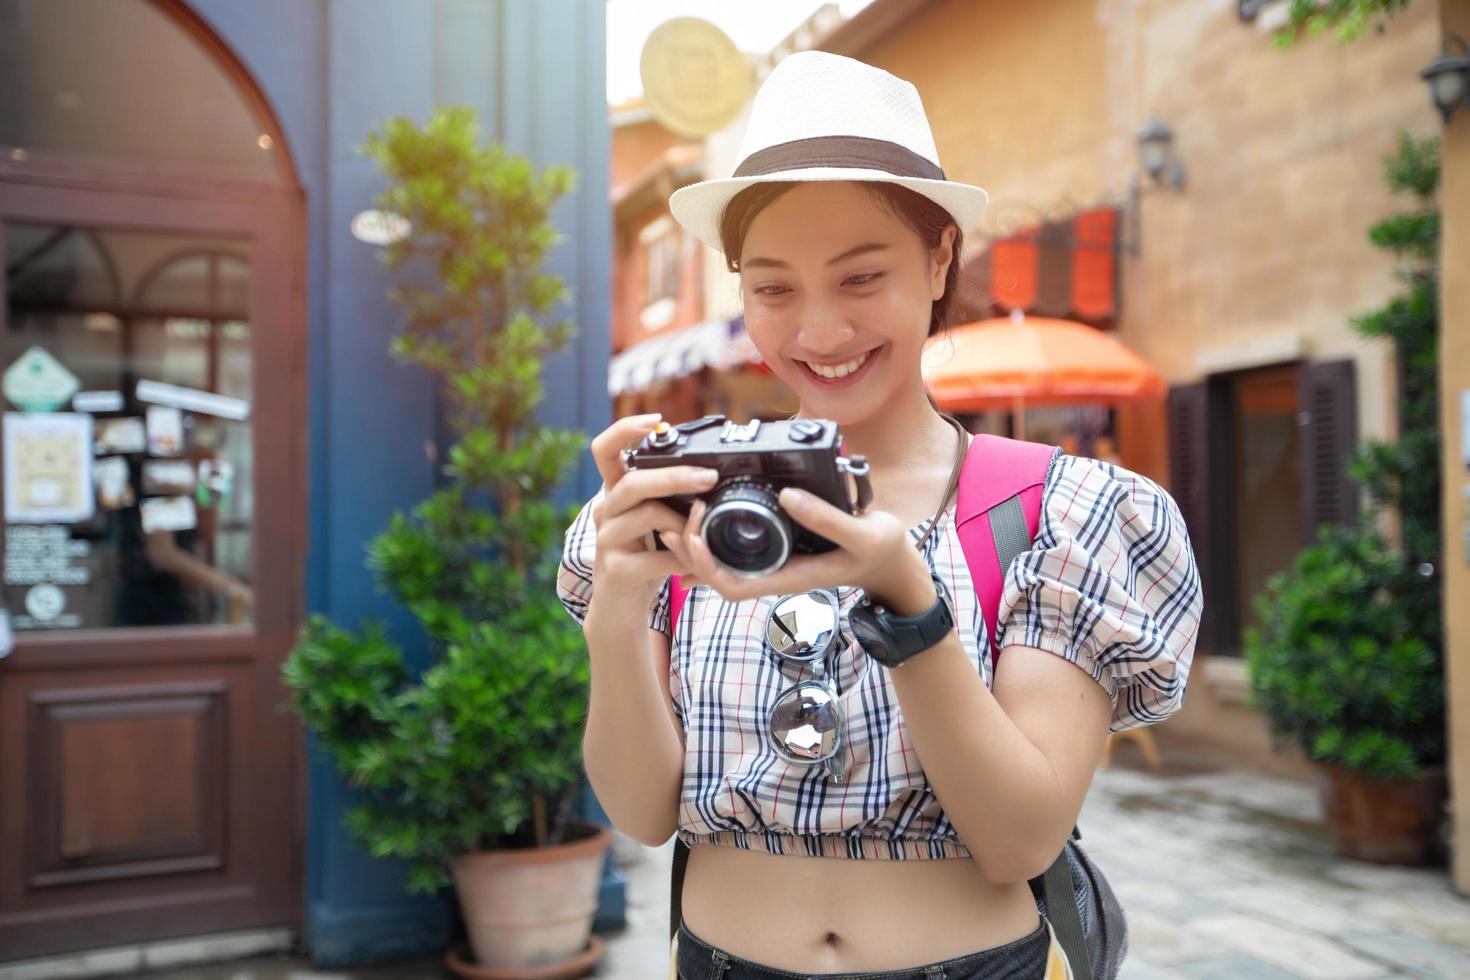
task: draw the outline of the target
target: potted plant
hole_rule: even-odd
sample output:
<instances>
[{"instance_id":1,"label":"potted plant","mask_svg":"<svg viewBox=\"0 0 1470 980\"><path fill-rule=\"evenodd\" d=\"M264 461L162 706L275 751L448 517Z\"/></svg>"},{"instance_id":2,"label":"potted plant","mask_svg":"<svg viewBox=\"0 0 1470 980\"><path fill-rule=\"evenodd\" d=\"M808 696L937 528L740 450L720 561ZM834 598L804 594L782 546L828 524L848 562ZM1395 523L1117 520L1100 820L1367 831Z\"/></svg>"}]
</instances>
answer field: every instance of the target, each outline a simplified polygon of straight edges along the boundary
<instances>
[{"instance_id":1,"label":"potted plant","mask_svg":"<svg viewBox=\"0 0 1470 980\"><path fill-rule=\"evenodd\" d=\"M1402 133L1398 152L1385 161L1389 187L1418 198L1418 208L1374 225L1369 239L1395 255L1408 292L1354 321L1360 333L1394 340L1400 367L1400 439L1368 444L1352 462L1352 473L1373 504L1359 527L1326 527L1288 570L1273 577L1256 603L1261 625L1246 634L1245 654L1255 702L1265 712L1278 745L1297 742L1321 768L1320 784L1329 824L1342 852L1364 860L1416 864L1434 859L1446 787L1445 700L1441 621L1439 437L1437 375L1438 214L1432 203L1439 175L1437 139L1416 140ZM1399 541L1391 546L1381 531L1388 513L1398 516Z\"/></svg>"},{"instance_id":2,"label":"potted plant","mask_svg":"<svg viewBox=\"0 0 1470 980\"><path fill-rule=\"evenodd\" d=\"M392 294L407 322L390 347L396 358L439 376L454 440L446 455L442 486L406 514L398 513L367 548L379 587L393 594L421 623L432 659L417 675L380 622L349 631L318 615L309 619L283 670L293 707L362 798L345 822L375 855L409 862L408 889L427 893L454 883L478 968L450 954L456 970L475 976L574 976L593 965L602 948L590 931L609 832L569 818L582 786L581 747L590 671L582 636L561 609L553 589L558 545L573 512L549 500L583 448L582 434L541 426L533 415L545 396L541 363L572 336L569 322L547 322L565 294L564 282L540 269L557 238L547 215L574 180L567 168L536 168L498 145L481 145L469 109L441 109L422 128L401 117L386 121L363 145L391 181L378 206L408 222L406 234L385 246L382 260L399 275Z\"/></svg>"},{"instance_id":3,"label":"potted plant","mask_svg":"<svg viewBox=\"0 0 1470 980\"><path fill-rule=\"evenodd\" d=\"M1317 543L1303 551L1292 568L1274 577L1257 603L1262 624L1247 633L1246 653L1255 704L1265 712L1277 744L1298 743L1319 768L1319 784L1330 828L1342 853L1369 861L1418 864L1435 857L1438 820L1446 792L1443 673L1437 646L1425 634L1414 603L1399 600L1420 590L1418 569L1369 529L1324 527Z\"/></svg>"}]
</instances>

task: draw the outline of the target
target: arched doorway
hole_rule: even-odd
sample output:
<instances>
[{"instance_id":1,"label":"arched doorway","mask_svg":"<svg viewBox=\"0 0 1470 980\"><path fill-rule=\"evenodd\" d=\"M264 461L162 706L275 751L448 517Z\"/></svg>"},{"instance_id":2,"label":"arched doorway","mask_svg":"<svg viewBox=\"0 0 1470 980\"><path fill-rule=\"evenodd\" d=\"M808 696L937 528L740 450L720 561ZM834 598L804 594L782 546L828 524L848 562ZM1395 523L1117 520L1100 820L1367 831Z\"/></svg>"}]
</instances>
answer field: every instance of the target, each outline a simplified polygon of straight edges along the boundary
<instances>
[{"instance_id":1,"label":"arched doorway","mask_svg":"<svg viewBox=\"0 0 1470 980\"><path fill-rule=\"evenodd\" d=\"M0 0L0 390L6 406L0 448L0 602L15 640L0 676L0 960L199 933L298 923L301 760L296 730L280 712L279 670L300 618L305 537L305 331L303 198L288 149L264 98L235 57L181 0Z\"/></svg>"}]
</instances>

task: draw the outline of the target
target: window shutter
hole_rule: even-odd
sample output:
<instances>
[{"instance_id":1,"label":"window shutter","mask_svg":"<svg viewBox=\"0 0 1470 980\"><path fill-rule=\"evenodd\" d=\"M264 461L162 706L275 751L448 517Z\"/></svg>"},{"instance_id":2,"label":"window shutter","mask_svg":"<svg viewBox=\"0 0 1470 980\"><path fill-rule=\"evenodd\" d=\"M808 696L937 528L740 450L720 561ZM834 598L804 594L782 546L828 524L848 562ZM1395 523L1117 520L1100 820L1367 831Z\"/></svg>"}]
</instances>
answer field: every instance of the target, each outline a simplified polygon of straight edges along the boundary
<instances>
[{"instance_id":1,"label":"window shutter","mask_svg":"<svg viewBox=\"0 0 1470 980\"><path fill-rule=\"evenodd\" d=\"M1355 368L1353 360L1304 364L1301 373L1300 414L1299 412L1303 524L1308 542L1315 540L1318 527L1324 523L1351 524L1358 516L1358 488L1348 480L1348 462L1357 445L1357 422Z\"/></svg>"},{"instance_id":2,"label":"window shutter","mask_svg":"<svg viewBox=\"0 0 1470 980\"><path fill-rule=\"evenodd\" d=\"M1117 285L1118 281L1116 240L1119 211L1113 207L1081 213L1075 217L1075 241L1072 262L1071 303L1073 317L1089 322L1111 321L1117 313Z\"/></svg>"},{"instance_id":3,"label":"window shutter","mask_svg":"<svg viewBox=\"0 0 1470 980\"><path fill-rule=\"evenodd\" d=\"M1019 231L1010 237L994 242L990 249L991 266L990 289L995 301L1005 310L1017 309L1028 310L1035 303L1037 295L1039 253L1037 227L1031 227Z\"/></svg>"},{"instance_id":4,"label":"window shutter","mask_svg":"<svg viewBox=\"0 0 1470 980\"><path fill-rule=\"evenodd\" d=\"M1042 226L1038 238L1038 264L1036 297L1033 308L1037 314L1064 318L1072 313L1072 269L1074 225L1071 220L1060 222L1048 222Z\"/></svg>"},{"instance_id":5,"label":"window shutter","mask_svg":"<svg viewBox=\"0 0 1470 980\"><path fill-rule=\"evenodd\" d=\"M1217 539L1216 503L1212 498L1213 481L1211 473L1212 454L1210 416L1210 387L1208 382L1172 387L1168 395L1169 446L1171 492L1186 523L1205 595L1204 609L1200 629L1200 646L1208 652L1225 652L1220 625L1224 621L1222 601L1228 592L1219 586L1225 581L1216 573Z\"/></svg>"}]
</instances>

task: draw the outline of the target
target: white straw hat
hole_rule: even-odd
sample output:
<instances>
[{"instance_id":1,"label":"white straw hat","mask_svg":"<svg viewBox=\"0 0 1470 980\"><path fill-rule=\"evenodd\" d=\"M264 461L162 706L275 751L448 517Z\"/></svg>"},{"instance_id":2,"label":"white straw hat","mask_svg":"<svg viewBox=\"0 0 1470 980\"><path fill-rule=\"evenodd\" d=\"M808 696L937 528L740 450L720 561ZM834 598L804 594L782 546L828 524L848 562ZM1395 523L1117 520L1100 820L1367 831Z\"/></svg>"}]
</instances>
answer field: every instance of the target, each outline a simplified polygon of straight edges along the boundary
<instances>
[{"instance_id":1,"label":"white straw hat","mask_svg":"<svg viewBox=\"0 0 1470 980\"><path fill-rule=\"evenodd\" d=\"M947 180L940 166L933 136L917 90L912 84L860 61L824 52L810 51L789 55L772 70L755 95L735 172L731 177L704 181L678 189L670 198L670 209L678 222L711 247L722 249L719 230L726 204L740 191L759 182L831 180L881 181L905 186L945 208L964 232L979 218L986 205L987 193L979 187Z\"/></svg>"}]
</instances>

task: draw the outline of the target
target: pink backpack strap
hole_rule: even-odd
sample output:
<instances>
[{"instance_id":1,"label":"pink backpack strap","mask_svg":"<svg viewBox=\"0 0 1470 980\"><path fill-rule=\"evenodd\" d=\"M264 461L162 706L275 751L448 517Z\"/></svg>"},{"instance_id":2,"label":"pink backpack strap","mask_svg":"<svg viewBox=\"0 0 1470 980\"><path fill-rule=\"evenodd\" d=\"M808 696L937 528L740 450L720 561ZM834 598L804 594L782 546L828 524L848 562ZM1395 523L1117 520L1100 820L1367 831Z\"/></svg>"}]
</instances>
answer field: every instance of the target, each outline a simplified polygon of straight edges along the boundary
<instances>
[{"instance_id":1,"label":"pink backpack strap","mask_svg":"<svg viewBox=\"0 0 1470 980\"><path fill-rule=\"evenodd\" d=\"M1002 541L1011 540L1009 551L1015 552L1019 528L1001 521L1011 521L1014 514L1013 498L1019 505L1020 517L1024 519L1024 543L1034 541L1039 524L1044 483L1056 447L984 434L973 437L961 474L956 507L957 532L990 639L992 667L1000 655L998 618L1006 571L997 549L997 530ZM992 514L998 518L993 528Z\"/></svg>"},{"instance_id":2,"label":"pink backpack strap","mask_svg":"<svg viewBox=\"0 0 1470 980\"><path fill-rule=\"evenodd\" d=\"M682 585L682 575L675 574L670 577L670 609L669 613L670 633L671 638L675 633L677 623L688 596L690 590Z\"/></svg>"}]
</instances>

